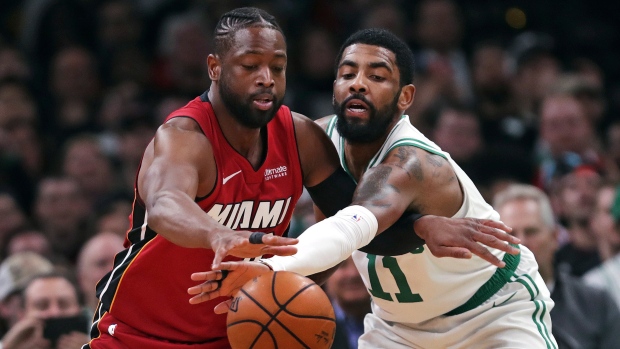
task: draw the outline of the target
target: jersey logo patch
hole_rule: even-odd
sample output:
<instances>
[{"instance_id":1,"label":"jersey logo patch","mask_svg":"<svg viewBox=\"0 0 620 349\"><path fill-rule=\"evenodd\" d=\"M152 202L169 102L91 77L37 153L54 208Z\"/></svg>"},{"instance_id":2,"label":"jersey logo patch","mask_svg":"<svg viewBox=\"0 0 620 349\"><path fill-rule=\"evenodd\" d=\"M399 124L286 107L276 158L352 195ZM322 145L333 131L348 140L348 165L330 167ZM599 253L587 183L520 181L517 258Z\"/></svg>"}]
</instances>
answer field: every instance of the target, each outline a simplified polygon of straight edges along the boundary
<instances>
[{"instance_id":1,"label":"jersey logo patch","mask_svg":"<svg viewBox=\"0 0 620 349\"><path fill-rule=\"evenodd\" d=\"M238 171L228 176L223 178L222 184L224 185L225 184L231 179L238 174L242 172L241 170Z\"/></svg>"},{"instance_id":2,"label":"jersey logo patch","mask_svg":"<svg viewBox=\"0 0 620 349\"><path fill-rule=\"evenodd\" d=\"M267 181L277 178L287 176L287 166L280 166L276 168L266 169L264 173L264 180Z\"/></svg>"}]
</instances>

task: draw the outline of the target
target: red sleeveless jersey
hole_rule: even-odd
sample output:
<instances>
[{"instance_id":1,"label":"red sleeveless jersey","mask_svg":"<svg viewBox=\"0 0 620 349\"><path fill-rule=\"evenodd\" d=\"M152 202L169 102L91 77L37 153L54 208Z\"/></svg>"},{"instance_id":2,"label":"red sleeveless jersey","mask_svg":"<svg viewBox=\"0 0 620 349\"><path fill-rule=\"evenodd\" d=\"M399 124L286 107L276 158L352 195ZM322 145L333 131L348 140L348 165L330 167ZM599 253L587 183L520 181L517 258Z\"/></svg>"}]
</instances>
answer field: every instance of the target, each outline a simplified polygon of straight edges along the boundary
<instances>
[{"instance_id":1,"label":"red sleeveless jersey","mask_svg":"<svg viewBox=\"0 0 620 349\"><path fill-rule=\"evenodd\" d=\"M139 346L147 345L152 340L166 342L165 348L196 343L196 348L229 348L226 336L226 315L216 315L213 311L214 306L226 299L222 298L196 305L190 305L187 289L197 283L189 278L193 272L209 270L215 253L211 250L183 248L173 244L145 225L147 212L137 190L131 218L132 226L127 236L126 245L127 249L116 256L114 269L99 282L97 291L100 301L94 320L101 319L107 311L108 319L95 324L91 335L93 339L110 331L109 324L114 324L114 330L119 334L129 331L148 340ZM170 115L167 120L176 117L190 117L196 121L212 145L217 167L217 179L215 187L207 197L196 199L197 204L216 221L235 230L257 231L282 235L286 232L296 203L302 192L302 177L291 111L283 105L267 126L267 156L258 170L254 170L246 158L233 149L224 136L205 93ZM97 348L96 339L90 342L93 348ZM225 260L237 260L233 256Z\"/></svg>"}]
</instances>

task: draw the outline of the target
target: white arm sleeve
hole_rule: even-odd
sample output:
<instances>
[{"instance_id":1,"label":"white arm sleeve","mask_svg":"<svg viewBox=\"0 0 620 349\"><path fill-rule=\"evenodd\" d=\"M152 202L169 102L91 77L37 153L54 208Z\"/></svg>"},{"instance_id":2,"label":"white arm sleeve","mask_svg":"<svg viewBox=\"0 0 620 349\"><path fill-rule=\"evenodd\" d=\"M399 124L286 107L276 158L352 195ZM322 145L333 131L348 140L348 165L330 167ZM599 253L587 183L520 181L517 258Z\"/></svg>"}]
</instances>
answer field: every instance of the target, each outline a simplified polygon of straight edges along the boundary
<instances>
[{"instance_id":1,"label":"white arm sleeve","mask_svg":"<svg viewBox=\"0 0 620 349\"><path fill-rule=\"evenodd\" d=\"M261 260L271 266L275 271L283 270L295 272L307 276L323 271L335 266L346 259L356 250L368 244L375 237L378 227L377 219L369 210L362 206L353 205L342 209L335 215L311 226L299 236L299 242L296 246L299 252L292 256L276 256Z\"/></svg>"}]
</instances>

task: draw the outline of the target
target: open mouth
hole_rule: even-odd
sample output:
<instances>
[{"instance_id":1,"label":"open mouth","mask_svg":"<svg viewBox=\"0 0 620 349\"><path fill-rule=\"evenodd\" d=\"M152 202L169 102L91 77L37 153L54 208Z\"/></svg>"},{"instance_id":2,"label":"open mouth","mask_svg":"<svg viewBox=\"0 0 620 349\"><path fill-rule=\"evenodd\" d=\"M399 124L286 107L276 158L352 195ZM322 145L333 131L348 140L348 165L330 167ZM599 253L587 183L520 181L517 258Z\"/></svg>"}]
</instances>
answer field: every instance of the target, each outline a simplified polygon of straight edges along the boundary
<instances>
[{"instance_id":1,"label":"open mouth","mask_svg":"<svg viewBox=\"0 0 620 349\"><path fill-rule=\"evenodd\" d=\"M268 94L260 94L253 99L253 103L258 109L263 110L269 110L273 105L273 96Z\"/></svg>"},{"instance_id":2,"label":"open mouth","mask_svg":"<svg viewBox=\"0 0 620 349\"><path fill-rule=\"evenodd\" d=\"M369 109L369 107L366 103L361 100L357 99L353 99L348 102L347 102L345 106L345 110L346 110L348 115L355 116L361 116L365 114Z\"/></svg>"}]
</instances>

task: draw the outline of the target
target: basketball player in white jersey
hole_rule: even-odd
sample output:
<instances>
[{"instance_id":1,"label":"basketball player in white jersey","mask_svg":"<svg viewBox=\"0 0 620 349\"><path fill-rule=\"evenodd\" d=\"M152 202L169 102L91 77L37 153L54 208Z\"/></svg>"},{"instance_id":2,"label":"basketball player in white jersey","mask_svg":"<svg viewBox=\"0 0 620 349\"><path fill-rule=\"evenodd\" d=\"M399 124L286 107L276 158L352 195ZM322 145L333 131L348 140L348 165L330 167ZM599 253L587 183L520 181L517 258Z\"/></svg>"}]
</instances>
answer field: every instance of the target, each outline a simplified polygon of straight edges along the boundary
<instances>
[{"instance_id":1,"label":"basketball player in white jersey","mask_svg":"<svg viewBox=\"0 0 620 349\"><path fill-rule=\"evenodd\" d=\"M502 269L475 256L469 259L436 258L423 246L412 251L400 251L389 257L358 251L372 240L382 240L381 233L407 211L458 218L468 217L499 220L499 215L484 200L469 178L449 156L412 126L404 112L413 103L415 88L413 84L413 54L404 42L386 30L368 29L353 34L340 49L334 87L334 104L337 115L319 120L338 150L342 166L358 183L352 205L312 226L300 236L297 255L285 257L278 256L255 262L226 262L219 267L228 274L224 280L222 271L193 274L192 279L205 282L188 290L194 296L189 302L197 303L220 296L230 296L249 279L270 269L291 271L306 275L314 275L337 265L351 254L372 298L372 313L365 318L365 332L359 339L359 348L558 348L551 332L550 311L553 305L532 253L523 246L519 255L513 255L494 249L489 250L506 264ZM215 311L227 311L224 302ZM399 244L397 238L390 243Z\"/></svg>"}]
</instances>

